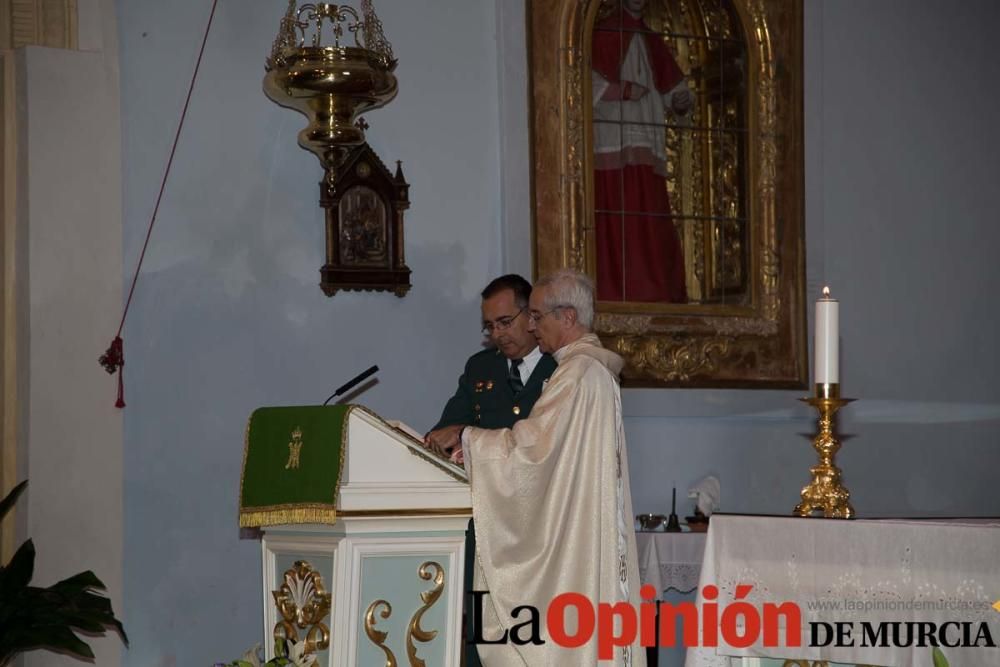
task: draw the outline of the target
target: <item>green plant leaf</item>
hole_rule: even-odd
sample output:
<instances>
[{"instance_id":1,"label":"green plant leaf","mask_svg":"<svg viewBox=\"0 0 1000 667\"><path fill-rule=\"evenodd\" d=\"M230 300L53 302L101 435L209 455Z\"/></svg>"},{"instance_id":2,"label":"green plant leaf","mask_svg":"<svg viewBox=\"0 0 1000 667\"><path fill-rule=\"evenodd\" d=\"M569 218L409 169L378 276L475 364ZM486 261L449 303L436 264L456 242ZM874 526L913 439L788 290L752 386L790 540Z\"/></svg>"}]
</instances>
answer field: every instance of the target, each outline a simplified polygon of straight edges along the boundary
<instances>
[{"instance_id":1,"label":"green plant leaf","mask_svg":"<svg viewBox=\"0 0 1000 667\"><path fill-rule=\"evenodd\" d=\"M942 651L938 648L934 646L932 655L933 659L934 667L949 667L949 663Z\"/></svg>"},{"instance_id":2,"label":"green plant leaf","mask_svg":"<svg viewBox=\"0 0 1000 667\"><path fill-rule=\"evenodd\" d=\"M71 585L69 593L28 586L18 590L12 598L0 597L0 622L5 630L0 635L0 655L17 653L38 648L50 648L67 652L82 657L92 657L90 647L75 635L74 630L101 635L110 627L117 630L127 645L128 641L121 623L115 617L109 600L86 590L74 589ZM77 581L88 581L87 577L81 577Z\"/></svg>"},{"instance_id":3,"label":"green plant leaf","mask_svg":"<svg viewBox=\"0 0 1000 667\"><path fill-rule=\"evenodd\" d=\"M3 519L6 514L14 505L18 497L23 491L28 484L28 480L24 480L12 489L4 498L0 503L0 519Z\"/></svg>"},{"instance_id":4,"label":"green plant leaf","mask_svg":"<svg viewBox=\"0 0 1000 667\"><path fill-rule=\"evenodd\" d=\"M80 590L91 589L106 590L105 584L92 572L88 570L77 574L56 583L49 589L56 590L71 590L75 589Z\"/></svg>"},{"instance_id":5,"label":"green plant leaf","mask_svg":"<svg viewBox=\"0 0 1000 667\"><path fill-rule=\"evenodd\" d=\"M105 591L104 583L91 571L80 572L47 588L30 587L36 553L31 539L25 541L6 565L0 567L0 665L6 665L21 652L41 648L47 648L92 660L94 655L88 644L77 636L74 630L102 636L111 627L117 631L127 646L128 640L121 622L114 615L111 600L92 591ZM8 512L27 485L25 481L15 487L0 503L0 519Z\"/></svg>"},{"instance_id":6,"label":"green plant leaf","mask_svg":"<svg viewBox=\"0 0 1000 667\"><path fill-rule=\"evenodd\" d=\"M6 631L3 640L4 647L0 648L0 652L6 649L8 645L17 653L39 648L47 648L64 651L79 657L93 659L94 655L89 646L81 640L67 627L55 627L47 625L40 625L14 629L10 632Z\"/></svg>"},{"instance_id":7,"label":"green plant leaf","mask_svg":"<svg viewBox=\"0 0 1000 667\"><path fill-rule=\"evenodd\" d=\"M27 587L33 574L33 568L35 556L35 552L32 540L29 539L23 543L6 566L0 570L0 595L6 597L15 594L19 590Z\"/></svg>"},{"instance_id":8,"label":"green plant leaf","mask_svg":"<svg viewBox=\"0 0 1000 667\"><path fill-rule=\"evenodd\" d=\"M106 621L105 615L100 614L68 610L52 617L53 622L90 633L101 633L105 631Z\"/></svg>"}]
</instances>

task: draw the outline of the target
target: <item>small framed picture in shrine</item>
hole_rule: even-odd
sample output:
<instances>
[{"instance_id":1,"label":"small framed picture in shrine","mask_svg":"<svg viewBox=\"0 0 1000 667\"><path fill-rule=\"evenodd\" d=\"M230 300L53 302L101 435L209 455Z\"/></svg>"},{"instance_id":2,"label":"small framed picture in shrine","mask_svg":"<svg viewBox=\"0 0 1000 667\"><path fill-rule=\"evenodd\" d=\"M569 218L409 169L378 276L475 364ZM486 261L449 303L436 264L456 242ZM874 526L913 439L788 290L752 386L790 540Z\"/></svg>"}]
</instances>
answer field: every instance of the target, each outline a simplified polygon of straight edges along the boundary
<instances>
[{"instance_id":1,"label":"small framed picture in shrine","mask_svg":"<svg viewBox=\"0 0 1000 667\"><path fill-rule=\"evenodd\" d=\"M394 175L384 164L366 142L350 151L338 167L331 180L329 173L323 185L320 205L325 209L326 241L326 262L321 270L321 288L328 297L342 290L388 291L402 297L410 290L410 270L405 264L403 218L409 204L408 194L409 186L405 179L399 162Z\"/></svg>"}]
</instances>

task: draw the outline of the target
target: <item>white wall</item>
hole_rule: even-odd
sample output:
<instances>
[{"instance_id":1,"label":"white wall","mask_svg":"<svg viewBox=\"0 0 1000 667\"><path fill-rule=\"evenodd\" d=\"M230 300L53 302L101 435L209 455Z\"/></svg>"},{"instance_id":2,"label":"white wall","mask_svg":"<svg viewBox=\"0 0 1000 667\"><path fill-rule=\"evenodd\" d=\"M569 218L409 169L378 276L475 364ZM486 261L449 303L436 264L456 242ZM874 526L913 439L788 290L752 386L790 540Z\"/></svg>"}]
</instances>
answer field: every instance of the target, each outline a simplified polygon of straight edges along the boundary
<instances>
[{"instance_id":1,"label":"white wall","mask_svg":"<svg viewBox=\"0 0 1000 667\"><path fill-rule=\"evenodd\" d=\"M109 54L31 47L18 51L19 152L17 233L22 240L17 259L22 324L28 337L24 355L19 358L24 416L18 454L19 477L30 479L26 496L19 504L21 530L33 540L37 554L33 584L45 587L84 570L93 570L106 585L116 613L122 612L122 413L114 407L117 382L97 365L97 358L111 341L119 321L122 295L120 134L117 80L117 54L112 41ZM99 665L121 665L121 641L115 633L108 637L89 640ZM44 650L25 655L24 665L68 665L80 663Z\"/></svg>"},{"instance_id":2,"label":"white wall","mask_svg":"<svg viewBox=\"0 0 1000 667\"><path fill-rule=\"evenodd\" d=\"M503 272L519 273L530 280L533 271L532 252L532 210L530 176L531 170L531 149L528 128L530 122L527 44L526 28L527 20L524 2L506 0L496 0L497 49L500 126L500 213L500 229Z\"/></svg>"}]
</instances>

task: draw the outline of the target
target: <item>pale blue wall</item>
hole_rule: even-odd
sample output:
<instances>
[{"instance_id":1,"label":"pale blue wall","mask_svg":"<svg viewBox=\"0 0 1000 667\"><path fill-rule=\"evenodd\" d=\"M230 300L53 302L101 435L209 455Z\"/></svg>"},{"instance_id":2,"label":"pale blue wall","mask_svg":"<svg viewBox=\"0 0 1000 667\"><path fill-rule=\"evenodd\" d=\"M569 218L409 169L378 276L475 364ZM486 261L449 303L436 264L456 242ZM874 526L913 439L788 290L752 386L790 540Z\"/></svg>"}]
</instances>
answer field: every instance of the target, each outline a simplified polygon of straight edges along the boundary
<instances>
[{"instance_id":1,"label":"pale blue wall","mask_svg":"<svg viewBox=\"0 0 1000 667\"><path fill-rule=\"evenodd\" d=\"M131 643L125 663L137 667L194 666L237 657L260 638L260 553L257 541L238 539L237 488L246 418L259 405L320 403L341 383L377 362L380 382L361 399L375 410L426 429L435 419L461 365L479 341L478 290L500 269L497 71L493 1L378 1L377 7L399 61L399 96L388 108L369 114L370 141L386 162L400 158L411 186L412 207L406 218L407 259L415 288L402 300L390 294L352 293L326 298L317 286L324 245L317 184L322 175L317 160L294 143L304 117L271 103L261 92L264 62L286 4L273 0L221 0L126 331L125 492L125 616ZM133 270L211 4L200 0L127 0L119 3L124 139L125 267Z\"/></svg>"},{"instance_id":2,"label":"pale blue wall","mask_svg":"<svg viewBox=\"0 0 1000 667\"><path fill-rule=\"evenodd\" d=\"M528 165L520 173L500 158L523 156L528 122L511 98L524 83L516 49L522 13L499 0L379 0L376 5L400 61L400 95L388 108L370 114L370 140L386 161L401 159L412 187L406 239L415 289L404 299L374 294L343 294L327 300L316 286L322 249L317 160L293 143L302 118L269 102L260 91L263 63L285 3L260 0L222 0L126 332L125 493L125 621L132 642L125 665L198 665L236 656L260 638L259 544L240 538L235 524L238 472L245 418L258 405L321 402L342 380L377 362L381 381L361 399L374 409L424 428L431 424L477 338L477 290L504 267L524 268L528 219L522 215ZM1000 95L995 88L990 42L1000 11L992 2L899 1L874 3L806 2L806 172L809 299L828 281L841 299L844 390L861 401L845 413L848 442L840 461L862 514L1000 514L995 471L1000 468L996 293L1000 283L994 255L1000 244L994 195L1000 149ZM811 461L811 415L795 402L798 392L629 390L625 399L636 511L663 511L673 482L682 490L707 472L722 478L724 510L786 513L794 505ZM123 0L119 2L124 138L125 270L134 267L207 16L207 2ZM495 41L496 15L504 25Z\"/></svg>"},{"instance_id":3,"label":"pale blue wall","mask_svg":"<svg viewBox=\"0 0 1000 667\"><path fill-rule=\"evenodd\" d=\"M995 307L1000 280L996 251L1000 238L996 180L1000 174L1000 92L994 84L993 28L1000 20L1000 5L987 0L963 2L897 0L876 2L805 2L805 105L807 274L809 311L822 285L829 283L841 302L841 378L845 394L860 400L843 412L844 448L838 460L860 515L1000 515L995 471L1000 467L1000 321ZM635 511L665 511L673 481L682 491L707 473L722 479L723 509L732 512L789 513L816 457L805 434L815 434L814 412L794 401L802 392L632 390L625 395Z\"/></svg>"}]
</instances>

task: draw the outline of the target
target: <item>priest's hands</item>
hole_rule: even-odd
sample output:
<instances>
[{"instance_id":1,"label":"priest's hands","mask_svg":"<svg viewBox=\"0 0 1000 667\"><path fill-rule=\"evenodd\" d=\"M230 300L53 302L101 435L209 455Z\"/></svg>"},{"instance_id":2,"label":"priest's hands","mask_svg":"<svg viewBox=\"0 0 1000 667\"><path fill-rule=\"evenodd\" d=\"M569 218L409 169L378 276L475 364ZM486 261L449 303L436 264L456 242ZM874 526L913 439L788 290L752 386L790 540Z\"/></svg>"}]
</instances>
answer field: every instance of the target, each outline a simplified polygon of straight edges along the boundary
<instances>
[{"instance_id":1,"label":"priest's hands","mask_svg":"<svg viewBox=\"0 0 1000 667\"><path fill-rule=\"evenodd\" d=\"M436 453L444 455L458 446L460 451L460 435L463 425L448 426L429 432L424 438L424 445Z\"/></svg>"}]
</instances>

